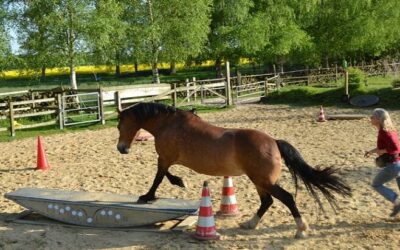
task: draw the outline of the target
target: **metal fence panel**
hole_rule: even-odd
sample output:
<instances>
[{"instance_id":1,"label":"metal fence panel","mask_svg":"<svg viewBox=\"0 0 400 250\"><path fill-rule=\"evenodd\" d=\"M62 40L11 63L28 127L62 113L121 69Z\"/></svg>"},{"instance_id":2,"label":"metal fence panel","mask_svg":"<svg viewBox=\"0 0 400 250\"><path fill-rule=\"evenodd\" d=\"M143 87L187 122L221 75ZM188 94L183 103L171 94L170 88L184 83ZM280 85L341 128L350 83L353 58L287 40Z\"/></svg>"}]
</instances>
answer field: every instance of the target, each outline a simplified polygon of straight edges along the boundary
<instances>
[{"instance_id":1,"label":"metal fence panel","mask_svg":"<svg viewBox=\"0 0 400 250\"><path fill-rule=\"evenodd\" d=\"M98 92L94 92L92 93L83 93L79 94L67 95L62 96L62 110L63 122L64 126L68 126L87 123L92 123L101 121L100 102L100 96Z\"/></svg>"}]
</instances>

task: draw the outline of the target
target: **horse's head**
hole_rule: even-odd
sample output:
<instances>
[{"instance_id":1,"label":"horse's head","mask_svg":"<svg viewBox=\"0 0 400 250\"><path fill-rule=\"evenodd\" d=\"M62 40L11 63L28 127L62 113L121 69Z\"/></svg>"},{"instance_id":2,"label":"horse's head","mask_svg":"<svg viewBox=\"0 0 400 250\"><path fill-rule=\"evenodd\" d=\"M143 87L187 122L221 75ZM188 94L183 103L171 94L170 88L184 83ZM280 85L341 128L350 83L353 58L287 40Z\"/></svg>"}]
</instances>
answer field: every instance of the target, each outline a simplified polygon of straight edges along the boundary
<instances>
[{"instance_id":1,"label":"horse's head","mask_svg":"<svg viewBox=\"0 0 400 250\"><path fill-rule=\"evenodd\" d=\"M117 127L119 131L119 138L117 146L118 151L122 154L128 154L131 145L133 140L138 132L140 128L139 122L138 122L133 114L128 112L130 110L123 110L125 111L118 110L118 117L119 121Z\"/></svg>"}]
</instances>

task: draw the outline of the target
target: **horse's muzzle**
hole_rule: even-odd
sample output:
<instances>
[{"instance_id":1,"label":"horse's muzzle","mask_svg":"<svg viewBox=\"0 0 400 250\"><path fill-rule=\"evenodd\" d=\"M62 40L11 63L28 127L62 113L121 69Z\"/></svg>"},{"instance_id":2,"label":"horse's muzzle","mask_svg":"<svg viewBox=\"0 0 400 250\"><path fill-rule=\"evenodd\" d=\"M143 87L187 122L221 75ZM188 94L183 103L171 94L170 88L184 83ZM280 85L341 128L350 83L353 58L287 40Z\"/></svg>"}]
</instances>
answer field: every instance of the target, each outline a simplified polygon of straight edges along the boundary
<instances>
[{"instance_id":1,"label":"horse's muzzle","mask_svg":"<svg viewBox=\"0 0 400 250\"><path fill-rule=\"evenodd\" d=\"M118 151L122 154L128 154L129 152L129 148L124 145L120 144L118 144L117 147Z\"/></svg>"}]
</instances>

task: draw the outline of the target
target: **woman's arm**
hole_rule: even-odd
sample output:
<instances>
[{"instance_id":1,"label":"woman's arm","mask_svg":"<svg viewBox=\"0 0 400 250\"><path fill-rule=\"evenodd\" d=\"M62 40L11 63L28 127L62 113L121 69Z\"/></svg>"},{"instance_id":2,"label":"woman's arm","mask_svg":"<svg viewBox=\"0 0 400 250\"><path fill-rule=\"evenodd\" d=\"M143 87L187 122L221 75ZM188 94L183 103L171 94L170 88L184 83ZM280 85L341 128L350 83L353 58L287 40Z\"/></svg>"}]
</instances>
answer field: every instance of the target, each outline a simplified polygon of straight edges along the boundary
<instances>
[{"instance_id":1,"label":"woman's arm","mask_svg":"<svg viewBox=\"0 0 400 250\"><path fill-rule=\"evenodd\" d=\"M388 152L387 151L386 149L381 149L375 148L371 150L365 152L364 157L368 157L373 154L376 154L381 155Z\"/></svg>"}]
</instances>

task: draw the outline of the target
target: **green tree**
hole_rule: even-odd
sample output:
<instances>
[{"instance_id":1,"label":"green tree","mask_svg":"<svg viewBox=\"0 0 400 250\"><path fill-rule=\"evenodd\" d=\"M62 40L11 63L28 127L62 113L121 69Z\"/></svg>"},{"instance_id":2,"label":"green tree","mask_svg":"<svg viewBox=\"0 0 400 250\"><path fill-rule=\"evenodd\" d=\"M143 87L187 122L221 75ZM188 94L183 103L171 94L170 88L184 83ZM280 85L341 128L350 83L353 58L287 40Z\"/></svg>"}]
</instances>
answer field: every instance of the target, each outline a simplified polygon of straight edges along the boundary
<instances>
[{"instance_id":1,"label":"green tree","mask_svg":"<svg viewBox=\"0 0 400 250\"><path fill-rule=\"evenodd\" d=\"M92 20L90 22L89 34L87 43L89 44L93 61L96 64L100 64L115 65L115 72L116 76L120 76L120 65L123 60L124 49L127 45L127 36L126 32L127 26L122 18L123 12L123 5L121 2L114 0L97 0L95 3L95 10L92 16Z\"/></svg>"},{"instance_id":2,"label":"green tree","mask_svg":"<svg viewBox=\"0 0 400 250\"><path fill-rule=\"evenodd\" d=\"M41 71L41 79L44 80L46 73L46 68L49 67L61 66L63 61L59 59L62 59L58 56L57 49L49 38L51 37L51 31L49 28L46 18L52 12L55 7L50 1L22 1L20 7L14 8L15 13L14 18L18 28L18 39L20 46L20 56L23 60L20 66L33 70L40 69Z\"/></svg>"},{"instance_id":3,"label":"green tree","mask_svg":"<svg viewBox=\"0 0 400 250\"><path fill-rule=\"evenodd\" d=\"M281 70L283 70L283 63L290 59L290 55L298 51L303 51L312 46L312 40L304 28L306 23L306 17L310 14L315 7L317 1L285 0L281 1L263 0L258 0L256 9L266 15L265 21L268 28L269 43L264 48L256 57L259 61L279 63Z\"/></svg>"},{"instance_id":4,"label":"green tree","mask_svg":"<svg viewBox=\"0 0 400 250\"><path fill-rule=\"evenodd\" d=\"M50 63L52 67L59 62L64 62L69 68L70 82L72 89L77 89L76 75L75 68L78 63L78 53L87 50L87 45L86 41L89 34L89 26L92 16L94 8L93 1L87 0L74 1L72 0L20 0L19 12L21 33L20 40L22 50L23 49L22 53L28 55L33 65L43 65L43 63Z\"/></svg>"},{"instance_id":5,"label":"green tree","mask_svg":"<svg viewBox=\"0 0 400 250\"><path fill-rule=\"evenodd\" d=\"M23 52L30 56L36 65L44 65L44 63L54 65L66 64L69 68L70 82L72 88L77 90L76 74L75 70L76 66L83 62L82 55L95 50L94 48L103 53L109 49L112 42L112 33L119 29L113 29L119 24L114 20L118 19L120 11L117 1L113 0L82 0L78 1L70 0L15 0L21 4L19 9L20 13L21 41ZM108 55L103 55L103 58L109 59Z\"/></svg>"},{"instance_id":6,"label":"green tree","mask_svg":"<svg viewBox=\"0 0 400 250\"><path fill-rule=\"evenodd\" d=\"M179 1L170 1L161 3L160 9L164 9L163 16L168 17L168 21L163 29L161 57L163 61L169 61L171 65L171 74L175 73L175 63L185 61L190 57L195 57L201 52L204 47L210 28L211 0L205 0L201 1L191 1L187 2ZM174 6L182 5L178 8Z\"/></svg>"},{"instance_id":7,"label":"green tree","mask_svg":"<svg viewBox=\"0 0 400 250\"><path fill-rule=\"evenodd\" d=\"M9 37L7 33L6 28L7 14L4 1L0 0L0 72L7 68L8 68L9 60L11 56L11 50Z\"/></svg>"},{"instance_id":8,"label":"green tree","mask_svg":"<svg viewBox=\"0 0 400 250\"><path fill-rule=\"evenodd\" d=\"M386 1L380 0L372 0L368 1L362 0L355 0L351 1L341 0L321 0L311 16L313 19L307 29L308 32L315 43L316 49L327 66L329 66L329 58L338 61L345 57L362 58L368 55L372 57L380 55L398 42L400 23L400 2L396 0L390 0Z\"/></svg>"},{"instance_id":9,"label":"green tree","mask_svg":"<svg viewBox=\"0 0 400 250\"><path fill-rule=\"evenodd\" d=\"M129 7L132 11L128 14L129 20L130 45L132 53L136 59L151 65L153 74L153 82L159 82L158 67L160 60L163 60L172 62L180 60L184 60L190 56L198 54L207 37L209 20L210 0L189 1L179 0L148 0L144 1L134 1Z\"/></svg>"},{"instance_id":10,"label":"green tree","mask_svg":"<svg viewBox=\"0 0 400 250\"><path fill-rule=\"evenodd\" d=\"M215 60L217 75L221 75L221 65L223 60L236 61L241 57L251 56L262 50L270 41L268 35L269 31L268 18L265 13L256 8L253 0L214 0L213 5L211 26L211 30L209 37L207 49L205 52L206 56Z\"/></svg>"},{"instance_id":11,"label":"green tree","mask_svg":"<svg viewBox=\"0 0 400 250\"><path fill-rule=\"evenodd\" d=\"M394 50L400 42L400 1L394 0L390 0L384 1L380 0L371 1L371 4L367 6L369 8L364 8L359 23L355 24L359 26L360 31L359 35L351 40L349 47L354 49L350 51L354 54L371 57L375 57L385 55L393 55Z\"/></svg>"}]
</instances>

